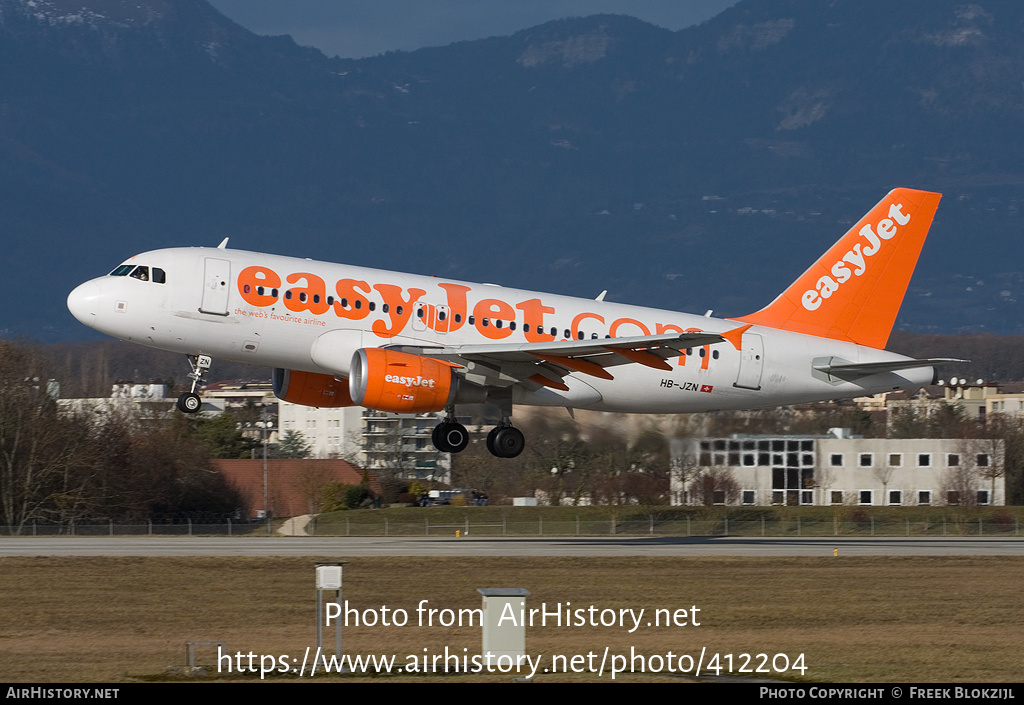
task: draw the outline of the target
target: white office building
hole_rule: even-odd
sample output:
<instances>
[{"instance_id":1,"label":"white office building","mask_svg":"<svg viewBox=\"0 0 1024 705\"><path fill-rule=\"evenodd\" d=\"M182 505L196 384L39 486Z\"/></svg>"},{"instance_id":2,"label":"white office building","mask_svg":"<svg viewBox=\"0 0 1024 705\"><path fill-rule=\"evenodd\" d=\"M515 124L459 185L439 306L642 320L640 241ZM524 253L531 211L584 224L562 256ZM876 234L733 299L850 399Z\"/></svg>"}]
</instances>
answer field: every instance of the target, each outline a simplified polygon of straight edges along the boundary
<instances>
[{"instance_id":1,"label":"white office building","mask_svg":"<svg viewBox=\"0 0 1024 705\"><path fill-rule=\"evenodd\" d=\"M673 464L670 489L672 505L726 504L731 505L859 505L870 506L1005 505L1004 441L991 439L868 439L851 437L840 428L829 436L745 435L687 441L683 459Z\"/></svg>"},{"instance_id":2,"label":"white office building","mask_svg":"<svg viewBox=\"0 0 1024 705\"><path fill-rule=\"evenodd\" d=\"M312 456L318 458L341 458L376 472L389 472L401 477L450 483L451 467L450 454L438 452L431 443L431 433L440 421L438 414L408 414L402 415L368 410L358 406L335 408L319 408L303 406L282 401L279 405L279 428L282 439L290 431L300 432L312 449Z\"/></svg>"}]
</instances>

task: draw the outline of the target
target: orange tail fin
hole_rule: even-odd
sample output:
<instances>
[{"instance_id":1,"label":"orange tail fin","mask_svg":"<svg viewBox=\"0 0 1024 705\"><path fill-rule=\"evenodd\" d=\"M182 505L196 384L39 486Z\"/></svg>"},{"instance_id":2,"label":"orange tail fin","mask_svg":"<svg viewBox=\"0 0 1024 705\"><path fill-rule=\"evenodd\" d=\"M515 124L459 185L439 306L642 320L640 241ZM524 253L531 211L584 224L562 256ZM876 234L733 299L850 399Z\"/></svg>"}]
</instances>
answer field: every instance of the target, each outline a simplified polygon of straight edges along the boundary
<instances>
[{"instance_id":1,"label":"orange tail fin","mask_svg":"<svg viewBox=\"0 0 1024 705\"><path fill-rule=\"evenodd\" d=\"M813 265L767 307L757 312L733 320L790 331L851 342L882 349L887 341L942 194L901 188L892 191L875 206Z\"/></svg>"}]
</instances>

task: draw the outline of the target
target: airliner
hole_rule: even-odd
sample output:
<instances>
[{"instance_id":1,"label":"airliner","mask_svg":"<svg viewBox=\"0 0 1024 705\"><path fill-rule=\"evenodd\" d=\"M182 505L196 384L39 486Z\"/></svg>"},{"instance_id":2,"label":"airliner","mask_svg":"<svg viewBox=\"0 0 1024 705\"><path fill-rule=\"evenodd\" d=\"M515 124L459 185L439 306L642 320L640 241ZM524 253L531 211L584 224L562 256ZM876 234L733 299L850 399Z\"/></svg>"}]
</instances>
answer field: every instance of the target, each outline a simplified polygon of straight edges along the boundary
<instances>
[{"instance_id":1,"label":"airliner","mask_svg":"<svg viewBox=\"0 0 1024 705\"><path fill-rule=\"evenodd\" d=\"M178 397L177 408L190 414L202 408L198 392L214 358L272 367L274 392L282 400L317 407L359 406L393 413L445 412L431 439L440 452L464 451L470 436L455 414L459 406L484 404L499 422L487 435L486 446L495 457L514 458L525 448L525 437L511 422L514 405L660 414L759 408L869 395L933 382L935 364L954 361L946 358L912 359L884 349L942 194L897 187L887 195L767 307L745 316L723 319L604 301L604 295L586 299L232 249L226 246L160 249L135 255L104 276L83 283L70 293L66 305L79 322L106 334L146 346L189 355L191 389Z\"/></svg>"}]
</instances>

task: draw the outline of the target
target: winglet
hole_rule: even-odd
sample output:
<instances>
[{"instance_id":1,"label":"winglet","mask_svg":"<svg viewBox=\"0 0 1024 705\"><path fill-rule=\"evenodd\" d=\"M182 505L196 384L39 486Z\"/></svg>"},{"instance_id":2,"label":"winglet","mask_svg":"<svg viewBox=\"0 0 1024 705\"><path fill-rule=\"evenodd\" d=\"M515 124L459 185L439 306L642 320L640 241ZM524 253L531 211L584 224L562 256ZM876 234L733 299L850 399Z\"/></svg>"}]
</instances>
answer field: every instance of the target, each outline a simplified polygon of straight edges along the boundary
<instances>
[{"instance_id":1,"label":"winglet","mask_svg":"<svg viewBox=\"0 0 1024 705\"><path fill-rule=\"evenodd\" d=\"M771 304L758 312L734 319L743 322L881 348L886 344L941 197L938 193L899 188L892 191L875 206L814 264Z\"/></svg>"}]
</instances>

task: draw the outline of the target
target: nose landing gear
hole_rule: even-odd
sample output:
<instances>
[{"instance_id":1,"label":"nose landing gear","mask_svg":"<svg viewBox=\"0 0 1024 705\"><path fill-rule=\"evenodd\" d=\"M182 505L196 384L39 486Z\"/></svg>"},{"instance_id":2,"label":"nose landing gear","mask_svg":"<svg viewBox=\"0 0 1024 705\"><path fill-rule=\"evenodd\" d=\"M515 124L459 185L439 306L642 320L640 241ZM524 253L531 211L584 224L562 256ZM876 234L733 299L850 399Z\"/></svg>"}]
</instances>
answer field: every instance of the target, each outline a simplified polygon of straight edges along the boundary
<instances>
[{"instance_id":1,"label":"nose landing gear","mask_svg":"<svg viewBox=\"0 0 1024 705\"><path fill-rule=\"evenodd\" d=\"M176 406L181 412L189 414L196 413L201 409L202 401L196 390L202 382L212 363L212 359L206 355L188 356L192 371L188 376L192 381L191 390L180 395L176 402Z\"/></svg>"}]
</instances>

